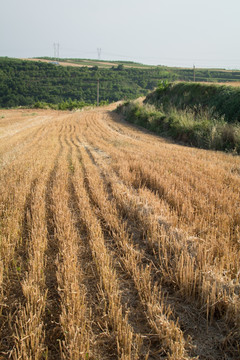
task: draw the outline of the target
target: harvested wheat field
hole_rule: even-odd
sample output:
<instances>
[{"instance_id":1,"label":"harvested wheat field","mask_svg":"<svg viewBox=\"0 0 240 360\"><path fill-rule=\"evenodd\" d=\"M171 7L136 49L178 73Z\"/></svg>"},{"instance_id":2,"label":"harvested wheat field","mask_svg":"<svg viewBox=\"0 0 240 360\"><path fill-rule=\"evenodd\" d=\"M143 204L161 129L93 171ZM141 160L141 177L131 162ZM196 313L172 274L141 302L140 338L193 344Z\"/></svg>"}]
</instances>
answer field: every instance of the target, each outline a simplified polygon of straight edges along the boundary
<instances>
[{"instance_id":1,"label":"harvested wheat field","mask_svg":"<svg viewBox=\"0 0 240 360\"><path fill-rule=\"evenodd\" d=\"M177 145L128 125L112 111L113 106L76 112L64 112L40 110L0 110L0 281L0 359L56 359L91 360L204 359L240 359L240 160L238 156Z\"/></svg>"}]
</instances>

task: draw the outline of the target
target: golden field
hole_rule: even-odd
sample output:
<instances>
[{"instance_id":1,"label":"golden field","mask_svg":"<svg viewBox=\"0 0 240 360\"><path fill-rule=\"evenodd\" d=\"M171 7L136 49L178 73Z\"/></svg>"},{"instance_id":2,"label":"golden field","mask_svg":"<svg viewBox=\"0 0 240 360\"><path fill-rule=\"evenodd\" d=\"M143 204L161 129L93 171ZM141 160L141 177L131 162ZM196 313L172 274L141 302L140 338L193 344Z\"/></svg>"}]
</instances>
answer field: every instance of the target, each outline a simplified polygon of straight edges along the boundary
<instances>
[{"instance_id":1,"label":"golden field","mask_svg":"<svg viewBox=\"0 0 240 360\"><path fill-rule=\"evenodd\" d=\"M0 359L51 359L96 360L119 359L123 360L186 359L240 359L240 161L239 156L181 146L130 126L112 111L116 105L76 112L62 112L47 110L0 110L0 351Z\"/></svg>"}]
</instances>

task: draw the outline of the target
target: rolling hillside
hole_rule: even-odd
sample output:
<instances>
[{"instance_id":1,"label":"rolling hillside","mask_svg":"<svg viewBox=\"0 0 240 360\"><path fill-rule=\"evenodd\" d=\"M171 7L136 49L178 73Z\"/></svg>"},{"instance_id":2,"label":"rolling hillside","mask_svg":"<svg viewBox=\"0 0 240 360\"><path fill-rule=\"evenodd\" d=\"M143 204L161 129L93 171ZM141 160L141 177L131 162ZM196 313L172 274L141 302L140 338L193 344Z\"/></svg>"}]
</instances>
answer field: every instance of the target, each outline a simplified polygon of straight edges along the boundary
<instances>
[{"instance_id":1,"label":"rolling hillside","mask_svg":"<svg viewBox=\"0 0 240 360\"><path fill-rule=\"evenodd\" d=\"M151 91L158 86L159 82L164 80L173 81L177 80L182 81L193 81L193 69L170 68L163 66L148 67L144 65L127 62L124 63L75 59L65 59L63 62L59 62L65 66L56 65L52 59L42 59L35 61L6 58L0 58L0 108L10 108L20 106L33 107L35 103L42 102L50 104L57 104L71 100L94 104L97 100L97 82L100 81L100 101L114 102L124 99L134 99L146 95ZM201 69L196 69L195 77L197 81L218 82L239 82L240 78L240 71L233 71Z\"/></svg>"}]
</instances>

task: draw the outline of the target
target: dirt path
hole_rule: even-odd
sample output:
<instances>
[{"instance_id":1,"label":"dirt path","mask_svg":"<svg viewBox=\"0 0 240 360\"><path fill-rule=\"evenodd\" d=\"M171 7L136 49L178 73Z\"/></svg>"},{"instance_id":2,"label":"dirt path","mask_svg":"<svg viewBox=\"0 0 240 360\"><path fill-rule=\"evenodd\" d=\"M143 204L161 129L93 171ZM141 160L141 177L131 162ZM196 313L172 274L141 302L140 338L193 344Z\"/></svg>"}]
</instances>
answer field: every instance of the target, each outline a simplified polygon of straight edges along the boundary
<instances>
[{"instance_id":1,"label":"dirt path","mask_svg":"<svg viewBox=\"0 0 240 360\"><path fill-rule=\"evenodd\" d=\"M88 67L90 68L94 66L104 67L105 66L110 67L119 65L119 63L110 62L104 61L100 61L100 62L92 60L82 60L82 64L70 62L58 61L57 60L57 64L62 66L79 67ZM34 61L46 63L56 63L56 61L52 60L41 59L35 58L23 58L20 60L33 61ZM152 68L152 66L143 65L143 66L135 64L134 66L127 65L123 63L124 67L127 68L136 68L141 69ZM90 65L88 64L91 63Z\"/></svg>"}]
</instances>

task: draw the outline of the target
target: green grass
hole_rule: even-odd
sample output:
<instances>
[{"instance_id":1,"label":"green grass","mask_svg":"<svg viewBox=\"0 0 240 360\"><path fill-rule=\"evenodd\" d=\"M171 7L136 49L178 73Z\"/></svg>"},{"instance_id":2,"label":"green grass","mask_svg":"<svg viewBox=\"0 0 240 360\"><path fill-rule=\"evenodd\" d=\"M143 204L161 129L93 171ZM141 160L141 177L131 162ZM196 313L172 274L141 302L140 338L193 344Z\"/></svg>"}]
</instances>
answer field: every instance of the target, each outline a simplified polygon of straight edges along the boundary
<instances>
[{"instance_id":1,"label":"green grass","mask_svg":"<svg viewBox=\"0 0 240 360\"><path fill-rule=\"evenodd\" d=\"M22 116L35 116L39 114L36 113L23 113Z\"/></svg>"},{"instance_id":2,"label":"green grass","mask_svg":"<svg viewBox=\"0 0 240 360\"><path fill-rule=\"evenodd\" d=\"M67 62L67 63L80 65L87 66L93 66L91 67L97 66L100 68L111 68L114 66L118 65L122 65L128 68L138 68L149 69L156 68L156 66L147 65L130 61L120 61L106 60L88 59L68 58L62 58L58 60L61 62ZM47 57L39 58L40 59L45 59L51 61L56 61L54 60L56 59Z\"/></svg>"},{"instance_id":3,"label":"green grass","mask_svg":"<svg viewBox=\"0 0 240 360\"><path fill-rule=\"evenodd\" d=\"M140 125L163 136L167 136L190 145L202 148L227 151L240 155L240 88L235 87L211 84L191 83L182 82L174 83L169 83L163 80L156 90L148 95L144 101L144 105L140 105L135 102L128 102L121 106L118 110L124 114L127 120L135 124Z\"/></svg>"},{"instance_id":4,"label":"green grass","mask_svg":"<svg viewBox=\"0 0 240 360\"><path fill-rule=\"evenodd\" d=\"M83 102L85 101L71 100L67 100L69 101L64 101L57 104L48 103L39 101L34 104L33 104L32 108L37 109L46 109L61 110L65 111L66 110L71 110L69 111L82 109L85 107L93 106L97 106L97 104L96 103L92 104ZM106 101L101 101L99 104L99 106L103 106L108 105L108 102ZM31 114L34 115L34 114L35 113Z\"/></svg>"},{"instance_id":5,"label":"green grass","mask_svg":"<svg viewBox=\"0 0 240 360\"><path fill-rule=\"evenodd\" d=\"M36 109L46 109L63 110L68 110L81 109L87 106L89 106L91 105L82 101L72 100L67 100L69 101L64 101L57 104L48 103L39 101L34 104L33 105L32 107Z\"/></svg>"},{"instance_id":6,"label":"green grass","mask_svg":"<svg viewBox=\"0 0 240 360\"><path fill-rule=\"evenodd\" d=\"M145 102L154 105L158 108L164 108L166 112L169 107L173 106L180 110L191 109L197 113L199 109L204 109L213 114L223 118L228 122L234 123L235 121L240 122L240 87L235 87L223 85L195 83L177 82L179 83L162 83L155 91L148 95Z\"/></svg>"},{"instance_id":7,"label":"green grass","mask_svg":"<svg viewBox=\"0 0 240 360\"><path fill-rule=\"evenodd\" d=\"M155 106L146 104L141 105L135 102L127 102L117 108L117 112L123 114L126 120L136 125L141 126L162 136L169 137L180 142L193 146L206 149L221 150L234 153L235 154L240 154L240 124L228 124L223 118L215 117L210 113L203 109L197 113L191 109L179 110L174 107L169 107L167 111L156 109Z\"/></svg>"}]
</instances>

